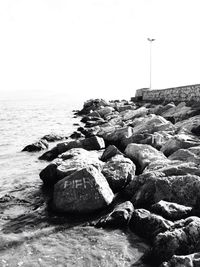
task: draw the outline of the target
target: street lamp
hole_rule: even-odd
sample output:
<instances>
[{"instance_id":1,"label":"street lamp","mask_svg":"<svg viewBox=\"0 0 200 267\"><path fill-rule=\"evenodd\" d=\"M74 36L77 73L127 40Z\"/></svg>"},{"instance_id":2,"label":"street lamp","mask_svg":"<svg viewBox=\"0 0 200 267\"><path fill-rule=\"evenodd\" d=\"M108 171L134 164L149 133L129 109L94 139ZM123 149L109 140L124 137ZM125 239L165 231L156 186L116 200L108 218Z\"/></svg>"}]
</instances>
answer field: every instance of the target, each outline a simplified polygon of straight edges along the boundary
<instances>
[{"instance_id":1,"label":"street lamp","mask_svg":"<svg viewBox=\"0 0 200 267\"><path fill-rule=\"evenodd\" d=\"M151 83L152 69L152 42L156 40L155 39L149 38L146 39L149 41L150 47L150 84L149 88L151 91Z\"/></svg>"}]
</instances>

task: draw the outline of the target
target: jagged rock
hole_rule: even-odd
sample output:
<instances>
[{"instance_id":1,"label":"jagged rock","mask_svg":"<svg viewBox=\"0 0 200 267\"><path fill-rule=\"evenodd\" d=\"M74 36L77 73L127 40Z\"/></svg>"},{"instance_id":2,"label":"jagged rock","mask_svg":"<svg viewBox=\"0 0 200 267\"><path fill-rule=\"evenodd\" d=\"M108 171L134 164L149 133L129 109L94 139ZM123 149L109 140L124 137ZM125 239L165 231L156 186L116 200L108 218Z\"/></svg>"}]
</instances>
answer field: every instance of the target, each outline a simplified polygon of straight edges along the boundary
<instances>
[{"instance_id":1,"label":"jagged rock","mask_svg":"<svg viewBox=\"0 0 200 267\"><path fill-rule=\"evenodd\" d=\"M191 254L180 256L174 255L168 262L164 262L159 266L162 267L196 267L200 266L200 252L199 252Z\"/></svg>"},{"instance_id":2,"label":"jagged rock","mask_svg":"<svg viewBox=\"0 0 200 267\"><path fill-rule=\"evenodd\" d=\"M143 117L148 113L148 109L146 107L142 107L134 110L128 110L120 112L120 116L121 116L123 121L132 120L135 118L139 117Z\"/></svg>"},{"instance_id":3,"label":"jagged rock","mask_svg":"<svg viewBox=\"0 0 200 267\"><path fill-rule=\"evenodd\" d=\"M154 242L151 256L158 264L164 261L168 261L174 254L179 255L185 255L197 252L199 252L200 246L200 218L196 217L189 217L180 223L174 224L173 228L157 235Z\"/></svg>"},{"instance_id":4,"label":"jagged rock","mask_svg":"<svg viewBox=\"0 0 200 267\"><path fill-rule=\"evenodd\" d=\"M161 114L164 118L169 119L171 122L172 118L174 122L178 122L179 121L184 120L194 115L196 111L191 108L193 107L186 106L185 102L182 102L177 105L178 106L173 107L162 113Z\"/></svg>"},{"instance_id":5,"label":"jagged rock","mask_svg":"<svg viewBox=\"0 0 200 267\"><path fill-rule=\"evenodd\" d=\"M121 104L122 105L116 105L116 108L118 112L122 112L128 110L134 110L135 108L135 106L134 105L130 105L129 103L129 105L125 105Z\"/></svg>"},{"instance_id":6,"label":"jagged rock","mask_svg":"<svg viewBox=\"0 0 200 267\"><path fill-rule=\"evenodd\" d=\"M129 222L132 216L134 209L134 208L131 202L129 201L125 201L127 202L124 202L115 206L114 210L106 216L105 216L98 221L96 225L98 227L117 227L117 228L126 226Z\"/></svg>"},{"instance_id":7,"label":"jagged rock","mask_svg":"<svg viewBox=\"0 0 200 267\"><path fill-rule=\"evenodd\" d=\"M167 219L173 221L184 219L187 217L191 216L192 208L193 207L190 207L182 205L175 203L169 202L162 200L157 203L151 206L151 211L154 213L158 214Z\"/></svg>"},{"instance_id":8,"label":"jagged rock","mask_svg":"<svg viewBox=\"0 0 200 267\"><path fill-rule=\"evenodd\" d=\"M75 141L60 143L61 144L57 144L57 146L43 154L39 159L46 160L48 161L51 160L55 159L58 155L63 153L73 148L82 148L88 150L99 150L104 148L105 146L104 140L102 138L95 136L92 137L83 139Z\"/></svg>"},{"instance_id":9,"label":"jagged rock","mask_svg":"<svg viewBox=\"0 0 200 267\"><path fill-rule=\"evenodd\" d=\"M188 162L193 162L199 165L200 163L200 156L198 156L194 153L188 149L179 149L169 156L169 159L172 160L178 160Z\"/></svg>"},{"instance_id":10,"label":"jagged rock","mask_svg":"<svg viewBox=\"0 0 200 267\"><path fill-rule=\"evenodd\" d=\"M102 136L105 141L113 143L120 142L123 138L127 138L131 136L132 134L132 128L130 127L122 127L118 128L114 127L110 129L112 130L107 132L102 132L102 128L98 133L98 136Z\"/></svg>"},{"instance_id":11,"label":"jagged rock","mask_svg":"<svg viewBox=\"0 0 200 267\"><path fill-rule=\"evenodd\" d=\"M133 127L132 132L132 136L127 138L123 138L122 143L122 144L125 148L128 144L135 142L136 136L136 135L153 134L156 132L160 132L163 137L170 138L169 133L174 132L175 128L175 126L171 123L165 119L163 117L152 114L147 117L146 117L141 120L137 119L130 124Z\"/></svg>"},{"instance_id":12,"label":"jagged rock","mask_svg":"<svg viewBox=\"0 0 200 267\"><path fill-rule=\"evenodd\" d=\"M196 115L198 116L194 116L189 118L182 121L177 122L176 124L176 128L180 131L187 131L189 133L193 133L191 132L193 128L199 125L200 125L200 115Z\"/></svg>"},{"instance_id":13,"label":"jagged rock","mask_svg":"<svg viewBox=\"0 0 200 267\"><path fill-rule=\"evenodd\" d=\"M83 168L91 165L95 167L100 170L103 168L103 162L98 159L98 154L94 152L95 153L91 152L85 150L81 148L74 148L60 155L59 159L55 160L54 162L50 164L44 169L40 172L40 177L43 181L43 183L47 186L51 186L58 182L58 181L71 174Z\"/></svg>"},{"instance_id":14,"label":"jagged rock","mask_svg":"<svg viewBox=\"0 0 200 267\"><path fill-rule=\"evenodd\" d=\"M156 105L155 107L151 108L150 109L150 113L156 114L157 115L161 115L165 112L168 112L166 111L172 108L173 108L177 107L173 104L175 103L169 103L164 106L162 105Z\"/></svg>"},{"instance_id":15,"label":"jagged rock","mask_svg":"<svg viewBox=\"0 0 200 267\"><path fill-rule=\"evenodd\" d=\"M91 99L85 102L82 110L80 111L79 112L80 115L85 114L91 113L91 112L95 111L101 107L109 106L109 103L102 99Z\"/></svg>"},{"instance_id":16,"label":"jagged rock","mask_svg":"<svg viewBox=\"0 0 200 267\"><path fill-rule=\"evenodd\" d=\"M161 159L166 160L166 158L163 153L162 153L156 149L149 145L131 143L131 144L128 145L125 151L125 154L131 159L139 164L142 170L147 166L153 161L159 160Z\"/></svg>"},{"instance_id":17,"label":"jagged rock","mask_svg":"<svg viewBox=\"0 0 200 267\"><path fill-rule=\"evenodd\" d=\"M83 138L84 136L84 135L78 132L75 131L69 136L73 139Z\"/></svg>"},{"instance_id":18,"label":"jagged rock","mask_svg":"<svg viewBox=\"0 0 200 267\"><path fill-rule=\"evenodd\" d=\"M177 134L171 138L161 147L161 151L167 156L169 156L173 153L179 149L187 149L187 148L200 145L200 143L199 139L194 137L194 136L186 134Z\"/></svg>"},{"instance_id":19,"label":"jagged rock","mask_svg":"<svg viewBox=\"0 0 200 267\"><path fill-rule=\"evenodd\" d=\"M114 108L109 106L103 108L101 108L96 111L100 114L100 116L103 118L105 118L105 116L113 112L114 110Z\"/></svg>"},{"instance_id":20,"label":"jagged rock","mask_svg":"<svg viewBox=\"0 0 200 267\"><path fill-rule=\"evenodd\" d=\"M31 144L24 147L22 151L33 152L37 152L48 148L48 142L45 140L38 140L40 141Z\"/></svg>"},{"instance_id":21,"label":"jagged rock","mask_svg":"<svg viewBox=\"0 0 200 267\"><path fill-rule=\"evenodd\" d=\"M106 161L111 158L115 156L116 155L122 155L122 153L113 145L109 145L105 150L103 153L102 157L101 158L102 161Z\"/></svg>"},{"instance_id":22,"label":"jagged rock","mask_svg":"<svg viewBox=\"0 0 200 267\"><path fill-rule=\"evenodd\" d=\"M104 208L112 202L114 195L107 182L104 176L94 167L90 166L82 169L68 176L55 184L54 189L53 204L56 211L63 212L84 213L93 212L98 210Z\"/></svg>"},{"instance_id":23,"label":"jagged rock","mask_svg":"<svg viewBox=\"0 0 200 267\"><path fill-rule=\"evenodd\" d=\"M134 164L130 159L126 158L122 155L115 155L115 156L105 163L103 167L102 172L109 184L114 193L117 192L121 191L126 185L132 181L135 175L135 172L136 168Z\"/></svg>"},{"instance_id":24,"label":"jagged rock","mask_svg":"<svg viewBox=\"0 0 200 267\"><path fill-rule=\"evenodd\" d=\"M66 139L68 138L60 135L55 134L51 133L53 134L49 134L42 137L41 139L43 139L49 142L59 141L65 139Z\"/></svg>"},{"instance_id":25,"label":"jagged rock","mask_svg":"<svg viewBox=\"0 0 200 267\"><path fill-rule=\"evenodd\" d=\"M93 129L95 128L85 129L84 127L80 127L76 130L79 131L87 138L94 136L97 134L97 130Z\"/></svg>"},{"instance_id":26,"label":"jagged rock","mask_svg":"<svg viewBox=\"0 0 200 267\"><path fill-rule=\"evenodd\" d=\"M131 197L131 201L135 207L143 207L152 205L160 201L160 200L164 200L177 203L183 205L194 207L199 204L200 198L200 177L195 175L189 174L178 175L180 174L173 175L169 174L170 176L160 171L156 171L154 172L144 173L133 179L133 181L126 187L125 191L125 195Z\"/></svg>"},{"instance_id":27,"label":"jagged rock","mask_svg":"<svg viewBox=\"0 0 200 267\"><path fill-rule=\"evenodd\" d=\"M132 135L130 138L126 138L122 140L123 147L126 148L126 146L130 143L147 144L152 146L159 150L172 136L173 135L168 134L168 133L164 131L162 132L155 132L152 134L147 133L137 134Z\"/></svg>"},{"instance_id":28,"label":"jagged rock","mask_svg":"<svg viewBox=\"0 0 200 267\"><path fill-rule=\"evenodd\" d=\"M132 217L129 223L129 228L135 233L142 237L147 239L148 240L153 240L158 233L164 232L170 228L173 224L171 221L167 220L160 216L149 212L148 210L142 209L136 209L133 213Z\"/></svg>"}]
</instances>

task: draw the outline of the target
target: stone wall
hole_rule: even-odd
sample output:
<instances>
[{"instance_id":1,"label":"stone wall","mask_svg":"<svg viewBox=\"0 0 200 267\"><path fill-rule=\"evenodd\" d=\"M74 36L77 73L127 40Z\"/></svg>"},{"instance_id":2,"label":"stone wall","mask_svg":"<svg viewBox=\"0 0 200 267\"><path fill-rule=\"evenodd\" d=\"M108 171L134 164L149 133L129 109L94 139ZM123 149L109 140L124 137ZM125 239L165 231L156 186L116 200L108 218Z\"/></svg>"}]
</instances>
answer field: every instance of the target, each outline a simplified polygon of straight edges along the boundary
<instances>
[{"instance_id":1,"label":"stone wall","mask_svg":"<svg viewBox=\"0 0 200 267\"><path fill-rule=\"evenodd\" d=\"M181 101L187 102L191 102L189 101L196 102L200 102L200 84L196 84L198 85L193 85L178 87L171 88L159 90L151 90L145 89L147 90L141 89L137 90L135 95L136 99L139 95L140 97L140 99L146 101L172 101L183 102ZM142 92L142 97L141 95Z\"/></svg>"}]
</instances>

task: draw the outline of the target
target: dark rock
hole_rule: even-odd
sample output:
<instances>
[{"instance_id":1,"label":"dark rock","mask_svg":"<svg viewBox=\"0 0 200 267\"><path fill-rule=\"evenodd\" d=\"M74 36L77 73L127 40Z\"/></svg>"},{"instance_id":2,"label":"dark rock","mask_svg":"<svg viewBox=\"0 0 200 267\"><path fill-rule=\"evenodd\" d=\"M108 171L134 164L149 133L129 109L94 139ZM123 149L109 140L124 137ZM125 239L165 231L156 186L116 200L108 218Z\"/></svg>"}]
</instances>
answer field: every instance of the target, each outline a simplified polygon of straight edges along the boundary
<instances>
[{"instance_id":1,"label":"dark rock","mask_svg":"<svg viewBox=\"0 0 200 267\"><path fill-rule=\"evenodd\" d=\"M91 99L85 102L82 110L80 112L79 110L79 115L91 113L94 111L95 111L101 107L109 106L109 103L102 99Z\"/></svg>"},{"instance_id":2,"label":"dark rock","mask_svg":"<svg viewBox=\"0 0 200 267\"><path fill-rule=\"evenodd\" d=\"M174 221L187 218L187 217L191 216L192 212L192 207L189 207L175 203L169 202L162 200L157 203L153 205L152 204L151 210L152 212L160 215L165 218L169 220Z\"/></svg>"},{"instance_id":3,"label":"dark rock","mask_svg":"<svg viewBox=\"0 0 200 267\"><path fill-rule=\"evenodd\" d=\"M100 170L101 170L103 166L103 162L98 159L98 154L96 153L90 152L85 150L81 148L74 148L76 149L72 149L65 153L61 154L59 158L54 162L50 164L44 169L40 172L40 177L43 181L43 183L47 186L52 186L60 180L69 175L83 168L91 165L95 167Z\"/></svg>"},{"instance_id":4,"label":"dark rock","mask_svg":"<svg viewBox=\"0 0 200 267\"><path fill-rule=\"evenodd\" d=\"M168 262L164 262L159 266L162 267L199 267L200 265L200 252L199 252L191 254L180 256L174 255Z\"/></svg>"},{"instance_id":5,"label":"dark rock","mask_svg":"<svg viewBox=\"0 0 200 267\"><path fill-rule=\"evenodd\" d=\"M173 228L157 235L154 242L152 252L152 259L158 263L162 263L164 261L168 261L174 255L185 255L197 252L199 252L200 246L200 218L196 217L190 217L186 219L185 219L182 223L174 224Z\"/></svg>"},{"instance_id":6,"label":"dark rock","mask_svg":"<svg viewBox=\"0 0 200 267\"><path fill-rule=\"evenodd\" d=\"M173 224L171 221L167 220L160 216L149 212L148 210L142 209L136 209L133 213L132 217L129 223L129 227L133 232L146 239L152 241L156 236L156 235L169 229Z\"/></svg>"},{"instance_id":7,"label":"dark rock","mask_svg":"<svg viewBox=\"0 0 200 267\"><path fill-rule=\"evenodd\" d=\"M48 144L46 140L39 140L39 141L32 144L28 145L25 147L24 147L22 151L33 152L37 152L48 148Z\"/></svg>"},{"instance_id":8,"label":"dark rock","mask_svg":"<svg viewBox=\"0 0 200 267\"><path fill-rule=\"evenodd\" d=\"M125 201L127 202L124 202L115 206L114 210L106 216L105 216L98 221L96 225L98 227L115 227L119 228L122 227L127 226L132 216L134 209L134 208L131 202L129 201Z\"/></svg>"},{"instance_id":9,"label":"dark rock","mask_svg":"<svg viewBox=\"0 0 200 267\"><path fill-rule=\"evenodd\" d=\"M113 145L109 145L105 150L101 158L102 161L106 161L111 158L115 156L116 155L122 155L122 153Z\"/></svg>"},{"instance_id":10,"label":"dark rock","mask_svg":"<svg viewBox=\"0 0 200 267\"><path fill-rule=\"evenodd\" d=\"M66 139L68 138L60 135L54 134L49 134L44 136L40 139L43 139L49 142L59 141L60 140Z\"/></svg>"},{"instance_id":11,"label":"dark rock","mask_svg":"<svg viewBox=\"0 0 200 267\"><path fill-rule=\"evenodd\" d=\"M84 137L84 135L80 133L75 131L76 132L74 132L69 136L73 139L76 139Z\"/></svg>"},{"instance_id":12,"label":"dark rock","mask_svg":"<svg viewBox=\"0 0 200 267\"><path fill-rule=\"evenodd\" d=\"M200 177L195 175L190 174L180 175L167 176L163 173L158 171L159 172L151 172L142 174L134 178L134 180L126 187L125 191L125 195L132 197L131 201L135 207L148 207L160 201L160 200L164 200L177 203L183 205L194 207L199 203L200 199Z\"/></svg>"},{"instance_id":13,"label":"dark rock","mask_svg":"<svg viewBox=\"0 0 200 267\"><path fill-rule=\"evenodd\" d=\"M135 175L135 172L136 168L134 164L130 159L126 158L122 155L115 155L115 156L105 163L103 167L102 172L109 184L114 193L121 191L126 185L132 181Z\"/></svg>"},{"instance_id":14,"label":"dark rock","mask_svg":"<svg viewBox=\"0 0 200 267\"><path fill-rule=\"evenodd\" d=\"M53 202L55 210L62 212L84 213L93 212L98 210L104 208L112 202L114 196L105 178L96 168L91 166L80 170L63 179L56 184L55 183Z\"/></svg>"},{"instance_id":15,"label":"dark rock","mask_svg":"<svg viewBox=\"0 0 200 267\"><path fill-rule=\"evenodd\" d=\"M87 138L75 141L60 143L55 147L45 153L40 157L38 158L40 159L49 161L55 159L58 155L63 153L73 148L82 148L88 150L99 150L105 147L105 144L103 139L99 137L95 136L93 137Z\"/></svg>"}]
</instances>

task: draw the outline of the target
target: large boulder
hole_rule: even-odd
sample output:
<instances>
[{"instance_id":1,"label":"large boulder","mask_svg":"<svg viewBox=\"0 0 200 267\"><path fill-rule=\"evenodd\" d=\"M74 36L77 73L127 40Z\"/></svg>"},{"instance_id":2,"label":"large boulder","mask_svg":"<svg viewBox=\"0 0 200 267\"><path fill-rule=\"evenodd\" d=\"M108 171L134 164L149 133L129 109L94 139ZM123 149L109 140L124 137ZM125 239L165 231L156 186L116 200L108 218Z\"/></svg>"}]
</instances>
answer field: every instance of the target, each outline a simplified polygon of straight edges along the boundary
<instances>
[{"instance_id":1,"label":"large boulder","mask_svg":"<svg viewBox=\"0 0 200 267\"><path fill-rule=\"evenodd\" d=\"M91 99L85 102L82 110L78 112L80 115L85 114L91 113L91 112L95 111L101 107L109 106L109 103L102 99Z\"/></svg>"},{"instance_id":2,"label":"large boulder","mask_svg":"<svg viewBox=\"0 0 200 267\"><path fill-rule=\"evenodd\" d=\"M113 157L105 163L102 169L103 174L107 180L113 192L118 192L122 190L126 185L132 181L135 175L136 166L134 164L129 158L126 158L122 155L116 155Z\"/></svg>"},{"instance_id":3,"label":"large boulder","mask_svg":"<svg viewBox=\"0 0 200 267\"><path fill-rule=\"evenodd\" d=\"M162 153L156 149L149 145L130 143L126 148L125 153L130 159L139 164L141 171L153 161L164 159L162 160L166 160L166 158L163 153Z\"/></svg>"},{"instance_id":4,"label":"large boulder","mask_svg":"<svg viewBox=\"0 0 200 267\"><path fill-rule=\"evenodd\" d=\"M42 139L38 141L29 145L25 146L22 151L33 152L37 152L48 148L48 142L46 140Z\"/></svg>"},{"instance_id":5,"label":"large boulder","mask_svg":"<svg viewBox=\"0 0 200 267\"><path fill-rule=\"evenodd\" d=\"M200 217L190 217L180 222L173 225L173 228L157 235L154 242L152 252L152 259L158 263L162 263L164 261L168 261L174 255L185 255L197 252L199 252L200 246Z\"/></svg>"},{"instance_id":6,"label":"large boulder","mask_svg":"<svg viewBox=\"0 0 200 267\"><path fill-rule=\"evenodd\" d=\"M103 137L104 140L110 143L118 143L124 138L130 138L128 137L132 136L132 127L115 127L111 128L111 131L106 132L102 132L102 128L98 133L98 137L99 136Z\"/></svg>"},{"instance_id":7,"label":"large boulder","mask_svg":"<svg viewBox=\"0 0 200 267\"><path fill-rule=\"evenodd\" d=\"M151 206L151 210L152 212L162 216L163 217L169 220L174 221L187 218L187 217L191 216L192 212L192 207L190 207L182 205L175 203L170 202L162 200L157 203Z\"/></svg>"},{"instance_id":8,"label":"large boulder","mask_svg":"<svg viewBox=\"0 0 200 267\"><path fill-rule=\"evenodd\" d=\"M113 112L114 110L114 108L110 106L106 106L108 107L104 107L97 110L97 111L103 119L104 118L107 117L105 116Z\"/></svg>"},{"instance_id":9,"label":"large boulder","mask_svg":"<svg viewBox=\"0 0 200 267\"><path fill-rule=\"evenodd\" d=\"M48 151L38 158L40 159L49 161L55 159L59 155L73 148L82 148L90 151L91 150L99 150L104 148L105 146L104 140L101 137L93 136L92 137L74 141L61 143L57 144L57 146Z\"/></svg>"},{"instance_id":10,"label":"large boulder","mask_svg":"<svg viewBox=\"0 0 200 267\"><path fill-rule=\"evenodd\" d=\"M181 102L176 106L172 107L169 109L161 113L161 115L165 118L170 120L171 121L173 120L175 122L181 121L189 118L190 117L194 116L197 112L196 110L191 107L188 106L187 107L185 102Z\"/></svg>"},{"instance_id":11,"label":"large boulder","mask_svg":"<svg viewBox=\"0 0 200 267\"><path fill-rule=\"evenodd\" d=\"M147 207L160 201L161 200L165 200L170 202L174 202L179 204L188 206L195 207L199 205L200 197L200 177L196 175L188 174L178 175L174 175L168 176L161 172L157 171L142 174L137 177L127 186L125 190L125 194L131 198L131 201L135 207Z\"/></svg>"},{"instance_id":12,"label":"large boulder","mask_svg":"<svg viewBox=\"0 0 200 267\"><path fill-rule=\"evenodd\" d=\"M198 126L199 124L200 126L200 115L196 115L198 116L194 116L189 118L182 121L180 121L175 124L177 129L180 131L186 131L190 133L192 133L193 130L194 132L194 128Z\"/></svg>"},{"instance_id":13,"label":"large boulder","mask_svg":"<svg viewBox=\"0 0 200 267\"><path fill-rule=\"evenodd\" d=\"M53 205L56 211L62 212L79 213L87 213L94 212L100 209L104 208L112 202L114 195L107 182L104 176L94 167L90 166L82 169L66 177L54 185L54 190L53 201Z\"/></svg>"},{"instance_id":14,"label":"large boulder","mask_svg":"<svg viewBox=\"0 0 200 267\"><path fill-rule=\"evenodd\" d=\"M131 202L129 201L128 201L118 204L115 206L113 211L107 215L103 217L97 222L96 226L99 227L118 227L116 228L127 226L132 216L134 209L134 208Z\"/></svg>"},{"instance_id":15,"label":"large boulder","mask_svg":"<svg viewBox=\"0 0 200 267\"><path fill-rule=\"evenodd\" d=\"M142 209L136 209L133 213L132 217L129 223L129 227L133 232L142 237L147 239L148 240L153 240L158 233L164 232L170 228L173 224L172 222L167 220L160 216L149 212L148 210Z\"/></svg>"},{"instance_id":16,"label":"large boulder","mask_svg":"<svg viewBox=\"0 0 200 267\"><path fill-rule=\"evenodd\" d=\"M135 118L139 117L143 117L148 113L148 109L145 107L140 107L140 108L133 110L128 110L120 112L120 116L121 116L123 121L132 120Z\"/></svg>"},{"instance_id":17,"label":"large boulder","mask_svg":"<svg viewBox=\"0 0 200 267\"><path fill-rule=\"evenodd\" d=\"M200 145L200 143L199 139L191 135L186 134L182 133L183 134L178 134L172 137L161 147L161 151L167 156L171 155L173 153L179 149L187 149L187 148Z\"/></svg>"},{"instance_id":18,"label":"large boulder","mask_svg":"<svg viewBox=\"0 0 200 267\"><path fill-rule=\"evenodd\" d=\"M191 254L179 256L175 255L167 262L163 262L160 266L161 267L196 267L200 266L200 252L199 252Z\"/></svg>"},{"instance_id":19,"label":"large boulder","mask_svg":"<svg viewBox=\"0 0 200 267\"><path fill-rule=\"evenodd\" d=\"M58 182L58 181L71 174L83 168L91 165L95 167L100 170L103 168L103 162L98 159L99 155L95 152L91 151L87 151L81 148L74 148L60 155L60 157L50 164L44 169L40 172L40 177L45 185L47 186L51 186Z\"/></svg>"},{"instance_id":20,"label":"large boulder","mask_svg":"<svg viewBox=\"0 0 200 267\"><path fill-rule=\"evenodd\" d=\"M136 136L141 135L148 134L153 134L156 132L160 132L163 137L167 138L166 141L169 137L169 134L174 132L175 130L175 126L170 122L163 118L163 117L152 114L150 115L139 120L140 119L137 119L130 124L133 128L132 131L132 136L123 138L122 143L122 144L124 147L129 144L135 142L136 142ZM138 139L141 140L141 137Z\"/></svg>"},{"instance_id":21,"label":"large boulder","mask_svg":"<svg viewBox=\"0 0 200 267\"><path fill-rule=\"evenodd\" d=\"M116 155L122 155L122 154L118 149L117 147L113 145L109 145L105 150L102 155L101 159L102 161L106 161L115 156Z\"/></svg>"},{"instance_id":22,"label":"large boulder","mask_svg":"<svg viewBox=\"0 0 200 267\"><path fill-rule=\"evenodd\" d=\"M178 160L188 162L193 162L199 165L200 163L200 146L196 146L198 147L192 147L188 149L180 149L176 151L172 154L169 157L170 160Z\"/></svg>"},{"instance_id":23,"label":"large boulder","mask_svg":"<svg viewBox=\"0 0 200 267\"><path fill-rule=\"evenodd\" d=\"M51 133L51 134L44 135L41 139L45 140L49 142L53 142L58 141L65 139L67 139L67 137L64 137L66 136Z\"/></svg>"}]
</instances>

